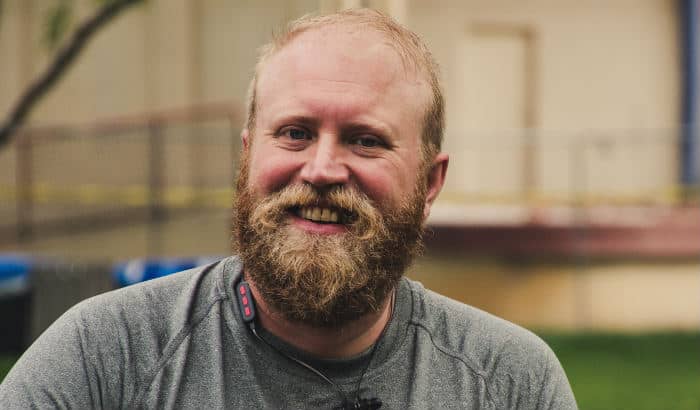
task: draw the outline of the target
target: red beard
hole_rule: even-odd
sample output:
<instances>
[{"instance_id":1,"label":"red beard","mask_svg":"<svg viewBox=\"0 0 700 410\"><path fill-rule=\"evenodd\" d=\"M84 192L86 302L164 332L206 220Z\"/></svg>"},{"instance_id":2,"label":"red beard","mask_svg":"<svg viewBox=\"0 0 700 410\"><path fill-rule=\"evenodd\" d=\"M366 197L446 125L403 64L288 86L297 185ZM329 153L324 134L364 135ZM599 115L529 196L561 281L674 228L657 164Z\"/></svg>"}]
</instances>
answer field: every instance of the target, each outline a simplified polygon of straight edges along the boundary
<instances>
[{"instance_id":1,"label":"red beard","mask_svg":"<svg viewBox=\"0 0 700 410\"><path fill-rule=\"evenodd\" d=\"M287 320L319 327L338 327L367 314L378 311L417 253L422 250L423 208L425 201L425 184L417 186L412 196L402 204L386 209L378 209L363 193L344 187L336 187L321 191L309 185L290 186L264 197L258 197L249 189L247 181L248 167L244 158L237 185L238 189L233 218L234 250L243 260L245 272L254 283L267 304ZM289 224L292 213L301 207L319 205L339 210L344 215L345 233L325 235L308 233Z\"/></svg>"}]
</instances>

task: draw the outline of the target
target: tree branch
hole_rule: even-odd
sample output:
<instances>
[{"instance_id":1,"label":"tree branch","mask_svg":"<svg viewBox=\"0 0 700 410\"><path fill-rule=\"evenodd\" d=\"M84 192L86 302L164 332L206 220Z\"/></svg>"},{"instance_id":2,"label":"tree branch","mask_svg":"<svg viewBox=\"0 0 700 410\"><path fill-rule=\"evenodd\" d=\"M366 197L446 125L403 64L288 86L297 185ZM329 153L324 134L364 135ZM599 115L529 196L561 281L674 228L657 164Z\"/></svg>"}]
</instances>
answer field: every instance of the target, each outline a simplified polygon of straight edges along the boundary
<instances>
[{"instance_id":1,"label":"tree branch","mask_svg":"<svg viewBox=\"0 0 700 410\"><path fill-rule=\"evenodd\" d=\"M69 42L58 52L53 61L47 69L21 96L0 128L0 149L9 142L11 137L23 123L26 117L40 99L60 78L74 61L94 34L103 26L127 8L144 0L115 0L109 2L104 6L93 16L78 27L73 34Z\"/></svg>"}]
</instances>

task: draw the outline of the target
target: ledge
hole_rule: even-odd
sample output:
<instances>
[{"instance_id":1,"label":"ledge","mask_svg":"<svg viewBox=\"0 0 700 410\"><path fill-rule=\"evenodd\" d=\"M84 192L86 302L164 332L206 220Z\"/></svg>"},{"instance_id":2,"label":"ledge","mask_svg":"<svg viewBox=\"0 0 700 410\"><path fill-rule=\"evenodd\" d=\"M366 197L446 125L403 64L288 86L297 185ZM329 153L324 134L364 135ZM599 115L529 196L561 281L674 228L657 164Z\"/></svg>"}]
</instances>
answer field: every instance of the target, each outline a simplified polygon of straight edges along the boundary
<instances>
[{"instance_id":1,"label":"ledge","mask_svg":"<svg viewBox=\"0 0 700 410\"><path fill-rule=\"evenodd\" d=\"M700 209L692 207L666 207L604 208L600 207L584 209L539 208L535 209L521 209L519 213L509 209L506 217L500 219L491 217L488 221L479 221L478 217L468 217L454 218L455 222L451 222L444 212L440 217L429 219L429 231L425 236L425 243L429 250L450 251L478 255L519 256L628 258L633 257L656 258L700 258Z\"/></svg>"}]
</instances>

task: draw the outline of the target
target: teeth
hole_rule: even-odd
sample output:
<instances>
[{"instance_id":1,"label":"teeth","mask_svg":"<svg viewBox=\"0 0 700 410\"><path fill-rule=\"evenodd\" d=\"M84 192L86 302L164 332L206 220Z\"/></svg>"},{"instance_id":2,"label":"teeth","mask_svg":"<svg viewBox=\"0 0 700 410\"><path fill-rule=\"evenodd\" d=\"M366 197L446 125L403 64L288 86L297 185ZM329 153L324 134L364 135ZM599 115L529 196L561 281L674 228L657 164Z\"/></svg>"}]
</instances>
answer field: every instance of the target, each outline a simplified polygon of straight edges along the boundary
<instances>
[{"instance_id":1,"label":"teeth","mask_svg":"<svg viewBox=\"0 0 700 410\"><path fill-rule=\"evenodd\" d=\"M300 209L299 214L303 218L317 222L326 222L337 223L339 220L339 216L337 212L333 210L328 208L310 207L305 207Z\"/></svg>"}]
</instances>

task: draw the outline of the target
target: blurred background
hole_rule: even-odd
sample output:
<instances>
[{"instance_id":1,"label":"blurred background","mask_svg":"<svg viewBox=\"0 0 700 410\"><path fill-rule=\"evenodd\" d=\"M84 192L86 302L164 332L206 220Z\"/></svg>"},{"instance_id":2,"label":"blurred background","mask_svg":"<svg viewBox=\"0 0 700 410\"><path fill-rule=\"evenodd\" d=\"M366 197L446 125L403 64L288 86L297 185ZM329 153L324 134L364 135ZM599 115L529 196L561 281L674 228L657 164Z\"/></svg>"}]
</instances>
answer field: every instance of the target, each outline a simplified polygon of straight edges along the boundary
<instances>
[{"instance_id":1,"label":"blurred background","mask_svg":"<svg viewBox=\"0 0 700 410\"><path fill-rule=\"evenodd\" d=\"M409 275L432 289L533 329L552 345L567 371L581 408L700 409L700 105L700 14L698 0L439 0L247 0L0 0L0 119L6 128L26 96L45 84L47 90L0 147L0 316L1 378L24 348L70 305L95 294L204 263L230 253L230 218L246 92L259 46L268 41L275 28L304 14L367 6L382 10L423 36L440 64L448 103L444 150L451 156L446 186L431 215L425 255L418 259ZM130 3L97 23L90 33L85 24L118 3ZM87 35L89 40L71 63L61 67L69 51Z\"/></svg>"}]
</instances>

